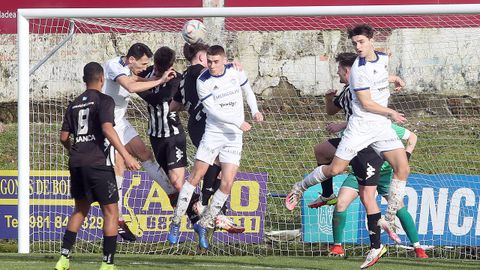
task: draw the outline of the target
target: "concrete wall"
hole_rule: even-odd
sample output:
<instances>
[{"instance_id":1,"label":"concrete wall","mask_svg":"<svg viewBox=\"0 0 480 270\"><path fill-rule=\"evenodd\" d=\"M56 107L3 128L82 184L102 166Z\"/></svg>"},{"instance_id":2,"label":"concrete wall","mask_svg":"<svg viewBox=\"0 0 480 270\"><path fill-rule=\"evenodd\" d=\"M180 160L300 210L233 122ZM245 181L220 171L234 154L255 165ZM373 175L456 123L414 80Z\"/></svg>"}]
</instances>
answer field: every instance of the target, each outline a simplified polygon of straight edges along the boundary
<instances>
[{"instance_id":1,"label":"concrete wall","mask_svg":"<svg viewBox=\"0 0 480 270\"><path fill-rule=\"evenodd\" d=\"M281 95L322 95L328 88L339 88L334 58L337 53L352 50L351 46L344 31L330 30L329 31L243 32L236 32L220 37L209 37L227 48L229 57L239 59L247 72L255 92L266 98ZM390 72L402 77L407 82L406 93L432 93L480 96L480 59L477 52L480 44L480 28L455 29L402 29L380 34L375 46L391 55ZM33 98L43 100L59 98L83 88L81 81L82 66L89 61L102 62L116 55L124 53L133 42L144 42L153 49L166 45L175 49L180 57L176 68L183 71L184 65L182 51L183 41L179 33L103 33L99 34L75 34L74 38L31 77ZM17 52L15 35L0 35L0 102L16 101ZM48 36L32 36L31 45L31 66L38 61L65 36L63 35L50 35ZM215 20L207 23L216 24ZM219 33L222 29L213 31Z\"/></svg>"}]
</instances>

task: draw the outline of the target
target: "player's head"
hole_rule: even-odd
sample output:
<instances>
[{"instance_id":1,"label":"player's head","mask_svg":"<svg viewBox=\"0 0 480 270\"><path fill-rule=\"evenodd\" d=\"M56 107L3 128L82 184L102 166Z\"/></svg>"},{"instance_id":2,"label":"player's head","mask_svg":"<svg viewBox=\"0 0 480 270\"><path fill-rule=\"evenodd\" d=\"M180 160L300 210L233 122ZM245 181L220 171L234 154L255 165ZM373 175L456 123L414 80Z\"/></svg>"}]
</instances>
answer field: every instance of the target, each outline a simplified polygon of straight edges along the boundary
<instances>
[{"instance_id":1,"label":"player's head","mask_svg":"<svg viewBox=\"0 0 480 270\"><path fill-rule=\"evenodd\" d=\"M88 89L92 89L101 90L103 86L104 80L104 71L102 67L99 63L95 62L91 62L87 64L86 64L83 69L83 80L86 84Z\"/></svg>"},{"instance_id":2,"label":"player's head","mask_svg":"<svg viewBox=\"0 0 480 270\"><path fill-rule=\"evenodd\" d=\"M154 57L154 64L157 77L158 76L160 76L166 71L172 67L175 61L176 57L175 51L174 51L170 48L166 46L160 48L155 52Z\"/></svg>"},{"instance_id":3,"label":"player's head","mask_svg":"<svg viewBox=\"0 0 480 270\"><path fill-rule=\"evenodd\" d=\"M226 55L225 51L223 47L219 45L214 45L210 47L209 47L207 51L207 65L211 75L220 75L224 73L225 65L227 61Z\"/></svg>"},{"instance_id":4,"label":"player's head","mask_svg":"<svg viewBox=\"0 0 480 270\"><path fill-rule=\"evenodd\" d=\"M191 44L185 43L183 50L184 55L187 61L189 61L192 65L195 64L201 64L205 67L207 67L207 63L206 56L209 45L202 43L198 42L200 43Z\"/></svg>"},{"instance_id":5,"label":"player's head","mask_svg":"<svg viewBox=\"0 0 480 270\"><path fill-rule=\"evenodd\" d=\"M373 41L374 29L370 25L366 24L360 24L351 29L348 29L348 36L351 40L356 52L358 56L370 58L369 57L373 56L374 52Z\"/></svg>"},{"instance_id":6,"label":"player's head","mask_svg":"<svg viewBox=\"0 0 480 270\"><path fill-rule=\"evenodd\" d=\"M340 83L348 84L349 82L350 70L357 57L357 54L353 53L339 53L336 57L335 59L338 64L338 68L337 73L338 74L340 79Z\"/></svg>"},{"instance_id":7,"label":"player's head","mask_svg":"<svg viewBox=\"0 0 480 270\"><path fill-rule=\"evenodd\" d=\"M143 71L147 68L150 62L151 57L154 55L148 46L142 43L134 43L129 49L126 56L127 62L128 65L130 69L134 74L138 74Z\"/></svg>"}]
</instances>

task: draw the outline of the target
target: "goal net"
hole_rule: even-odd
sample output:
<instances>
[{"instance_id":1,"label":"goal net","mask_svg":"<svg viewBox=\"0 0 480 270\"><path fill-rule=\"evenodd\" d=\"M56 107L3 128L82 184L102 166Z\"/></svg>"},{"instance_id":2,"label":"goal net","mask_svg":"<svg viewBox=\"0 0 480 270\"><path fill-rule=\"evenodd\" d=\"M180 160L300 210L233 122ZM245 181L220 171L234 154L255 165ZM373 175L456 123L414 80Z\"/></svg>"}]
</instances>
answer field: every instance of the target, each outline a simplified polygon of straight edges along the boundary
<instances>
[{"instance_id":1,"label":"goal net","mask_svg":"<svg viewBox=\"0 0 480 270\"><path fill-rule=\"evenodd\" d=\"M244 234L235 235L220 231L213 232L209 254L232 255L326 255L332 242L331 230L332 206L309 210L306 204L318 196L319 188L314 188L305 193L304 201L292 213L284 208L284 198L293 185L316 166L313 146L337 135L326 132L326 123L343 121L343 115L329 116L325 114L324 95L328 89L341 90L335 60L337 53L354 51L345 29L366 22L375 28L375 48L390 56L389 72L405 80L407 85L401 92L392 94L389 106L407 115L408 122L404 126L418 135L418 143L411 160L412 174L409 179L405 202L417 226L421 244L429 249L428 254L434 257L477 258L480 241L480 103L478 46L480 42L480 14L429 14L417 15L413 6L410 14L395 15L277 16L258 14L251 16L203 17L205 16L170 17L142 18L100 18L64 17L29 19L30 66L42 62L29 78L30 116L30 247L33 252L58 252L73 204L69 197L68 157L57 138L68 101L85 89L81 79L83 66L90 61L104 62L113 57L125 54L131 44L138 42L146 43L153 51L162 46L168 46L177 52L176 70L183 71L187 65L182 53L184 42L180 33L183 23L190 19L201 19L207 27L207 43L224 45L229 59L241 61L259 101L259 106L265 117L265 123L253 125L253 129L244 135L244 149L240 171L233 189L228 215L247 228ZM138 239L135 243L119 240L118 251L122 253L197 254L197 243L191 225L184 219L181 244L171 247L165 241L172 211L165 193L142 172L127 172L124 177L123 216ZM369 247L364 210L357 198L350 207L344 234L347 255L362 255ZM103 220L98 206L94 206L78 235L76 252L93 252L101 250ZM148 143L146 104L133 93L127 116L144 139ZM414 256L404 232L399 230L404 245L390 248L389 254L393 256ZM334 191L338 191L345 176L339 176L334 179ZM188 160L193 161L195 149L188 143ZM382 242L394 245L386 236L382 236ZM378 199L384 211L387 203Z\"/></svg>"}]
</instances>

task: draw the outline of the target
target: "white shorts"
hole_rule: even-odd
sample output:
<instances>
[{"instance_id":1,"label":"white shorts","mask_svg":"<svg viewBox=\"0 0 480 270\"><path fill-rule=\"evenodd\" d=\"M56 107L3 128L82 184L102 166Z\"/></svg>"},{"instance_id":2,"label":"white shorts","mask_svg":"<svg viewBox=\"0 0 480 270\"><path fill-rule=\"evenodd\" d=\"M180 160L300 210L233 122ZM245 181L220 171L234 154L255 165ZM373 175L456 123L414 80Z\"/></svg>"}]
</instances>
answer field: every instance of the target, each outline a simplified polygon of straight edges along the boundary
<instances>
[{"instance_id":1,"label":"white shorts","mask_svg":"<svg viewBox=\"0 0 480 270\"><path fill-rule=\"evenodd\" d=\"M383 152L401 148L402 150L404 146L397 134L391 126L391 120L380 121L375 121L359 119L350 119L341 141L336 150L335 156L344 160L351 160L356 156L358 152L370 145L379 155Z\"/></svg>"},{"instance_id":2,"label":"white shorts","mask_svg":"<svg viewBox=\"0 0 480 270\"><path fill-rule=\"evenodd\" d=\"M242 150L243 142L243 134L221 133L205 132L203 136L196 154L195 158L202 161L212 165L218 155L221 163L227 163L234 164L238 166L240 165L241 154Z\"/></svg>"},{"instance_id":3,"label":"white shorts","mask_svg":"<svg viewBox=\"0 0 480 270\"><path fill-rule=\"evenodd\" d=\"M128 121L124 119L115 124L114 128L118 135L123 145L125 145L129 143L134 137L139 136L138 132L135 129Z\"/></svg>"}]
</instances>

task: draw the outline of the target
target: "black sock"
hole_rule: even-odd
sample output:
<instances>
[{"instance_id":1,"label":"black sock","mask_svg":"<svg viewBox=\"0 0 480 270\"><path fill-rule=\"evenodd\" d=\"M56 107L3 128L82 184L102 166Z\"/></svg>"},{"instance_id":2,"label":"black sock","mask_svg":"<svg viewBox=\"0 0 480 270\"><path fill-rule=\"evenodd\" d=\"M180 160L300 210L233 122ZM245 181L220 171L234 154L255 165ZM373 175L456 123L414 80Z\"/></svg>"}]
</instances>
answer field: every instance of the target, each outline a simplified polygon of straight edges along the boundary
<instances>
[{"instance_id":1,"label":"black sock","mask_svg":"<svg viewBox=\"0 0 480 270\"><path fill-rule=\"evenodd\" d=\"M73 246L76 240L77 233L72 231L66 230L63 239L61 249L61 255L68 257Z\"/></svg>"},{"instance_id":2,"label":"black sock","mask_svg":"<svg viewBox=\"0 0 480 270\"><path fill-rule=\"evenodd\" d=\"M199 202L199 197L200 197L198 193L193 193L192 198L186 212L187 215L192 224L194 224L198 221L200 217L193 211L193 206L198 200Z\"/></svg>"},{"instance_id":3,"label":"black sock","mask_svg":"<svg viewBox=\"0 0 480 270\"><path fill-rule=\"evenodd\" d=\"M380 213L370 214L372 215L367 215L367 219L368 229L371 245L371 248L375 248L376 249L380 248L380 236L381 230L379 224L378 226L378 221L381 217L381 213L379 212Z\"/></svg>"},{"instance_id":4,"label":"black sock","mask_svg":"<svg viewBox=\"0 0 480 270\"><path fill-rule=\"evenodd\" d=\"M220 213L224 215L228 214L227 213L227 203L226 201L221 209L221 212Z\"/></svg>"},{"instance_id":5,"label":"black sock","mask_svg":"<svg viewBox=\"0 0 480 270\"><path fill-rule=\"evenodd\" d=\"M219 174L221 170L220 166L214 164L214 165L210 166L207 171L204 177L203 176L202 195L202 205L208 205L208 202L210 198L215 192L216 191L215 187L215 183Z\"/></svg>"},{"instance_id":6,"label":"black sock","mask_svg":"<svg viewBox=\"0 0 480 270\"><path fill-rule=\"evenodd\" d=\"M177 193L169 194L168 196L170 203L173 208L175 208L177 203L178 199L179 192L175 192Z\"/></svg>"},{"instance_id":7,"label":"black sock","mask_svg":"<svg viewBox=\"0 0 480 270\"><path fill-rule=\"evenodd\" d=\"M333 182L332 178L329 178L322 182L321 181L322 191L322 196L326 198L330 197L333 193Z\"/></svg>"},{"instance_id":8,"label":"black sock","mask_svg":"<svg viewBox=\"0 0 480 270\"><path fill-rule=\"evenodd\" d=\"M333 193L333 182L332 178L329 178L322 182L321 181L322 191L322 196L326 198L330 197ZM331 163L326 164L322 164L318 163L317 165L319 166L324 165L328 165Z\"/></svg>"},{"instance_id":9,"label":"black sock","mask_svg":"<svg viewBox=\"0 0 480 270\"><path fill-rule=\"evenodd\" d=\"M113 264L114 262L114 255L116 251L117 237L118 236L104 236L103 239L103 256L104 254L103 261L108 264Z\"/></svg>"}]
</instances>

